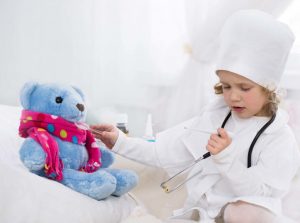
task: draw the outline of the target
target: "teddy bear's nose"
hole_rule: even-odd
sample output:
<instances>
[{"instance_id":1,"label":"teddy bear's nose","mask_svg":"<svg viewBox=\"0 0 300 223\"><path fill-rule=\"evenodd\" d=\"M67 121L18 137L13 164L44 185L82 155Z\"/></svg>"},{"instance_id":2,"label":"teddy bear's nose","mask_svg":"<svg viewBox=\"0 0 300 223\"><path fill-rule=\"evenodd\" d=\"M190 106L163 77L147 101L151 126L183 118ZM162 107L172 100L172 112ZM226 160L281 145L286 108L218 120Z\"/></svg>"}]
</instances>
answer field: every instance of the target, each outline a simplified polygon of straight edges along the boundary
<instances>
[{"instance_id":1,"label":"teddy bear's nose","mask_svg":"<svg viewBox=\"0 0 300 223\"><path fill-rule=\"evenodd\" d=\"M82 112L84 111L84 105L79 103L75 106Z\"/></svg>"}]
</instances>

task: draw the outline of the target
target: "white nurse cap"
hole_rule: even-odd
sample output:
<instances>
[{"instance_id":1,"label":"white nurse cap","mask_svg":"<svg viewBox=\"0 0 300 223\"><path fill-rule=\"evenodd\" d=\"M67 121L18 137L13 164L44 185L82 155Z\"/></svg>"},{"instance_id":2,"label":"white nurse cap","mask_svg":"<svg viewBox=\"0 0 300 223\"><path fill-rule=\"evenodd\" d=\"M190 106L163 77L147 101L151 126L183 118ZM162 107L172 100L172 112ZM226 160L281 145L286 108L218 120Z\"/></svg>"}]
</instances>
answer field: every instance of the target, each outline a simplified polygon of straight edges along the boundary
<instances>
[{"instance_id":1,"label":"white nurse cap","mask_svg":"<svg viewBox=\"0 0 300 223\"><path fill-rule=\"evenodd\" d=\"M279 83L291 48L294 41L294 36L288 26L278 21L272 16L264 12L257 10L241 10L230 16L225 22L220 34L220 47L216 67L216 71L221 70L225 70L236 73L249 79L264 87L273 89L277 87Z\"/></svg>"}]
</instances>

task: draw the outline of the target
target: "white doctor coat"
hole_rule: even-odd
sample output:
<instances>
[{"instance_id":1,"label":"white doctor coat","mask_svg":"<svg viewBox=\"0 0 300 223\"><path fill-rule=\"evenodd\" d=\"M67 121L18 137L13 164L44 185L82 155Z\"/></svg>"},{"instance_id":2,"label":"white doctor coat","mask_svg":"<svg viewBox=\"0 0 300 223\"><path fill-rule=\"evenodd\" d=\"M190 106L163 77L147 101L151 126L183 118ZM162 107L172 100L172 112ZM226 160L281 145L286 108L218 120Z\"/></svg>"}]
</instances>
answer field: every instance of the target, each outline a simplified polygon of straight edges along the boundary
<instances>
[{"instance_id":1,"label":"white doctor coat","mask_svg":"<svg viewBox=\"0 0 300 223\"><path fill-rule=\"evenodd\" d=\"M283 110L279 109L275 120L258 139L254 147L252 155L252 166L247 169L247 158L249 146L256 134L269 118L263 117L253 117L249 119L240 119L233 113L224 128L234 133L231 145L218 154L201 161L191 171L190 175L199 171L201 172L187 183L188 198L182 210L174 212L177 216L192 210L199 210L201 222L205 219L214 219L224 205L229 202L240 200L259 205L268 209L276 214L281 216L281 199L288 190L291 182L299 167L300 161L300 156L296 140L291 130L287 124L288 116ZM122 132L112 150L128 158L145 164L164 168L171 176L191 164L195 160L207 152L206 145L210 134L188 130L188 128L216 131L221 125L229 110L221 98L203 109L201 115L158 134L155 142L148 142L142 139L126 137Z\"/></svg>"}]
</instances>

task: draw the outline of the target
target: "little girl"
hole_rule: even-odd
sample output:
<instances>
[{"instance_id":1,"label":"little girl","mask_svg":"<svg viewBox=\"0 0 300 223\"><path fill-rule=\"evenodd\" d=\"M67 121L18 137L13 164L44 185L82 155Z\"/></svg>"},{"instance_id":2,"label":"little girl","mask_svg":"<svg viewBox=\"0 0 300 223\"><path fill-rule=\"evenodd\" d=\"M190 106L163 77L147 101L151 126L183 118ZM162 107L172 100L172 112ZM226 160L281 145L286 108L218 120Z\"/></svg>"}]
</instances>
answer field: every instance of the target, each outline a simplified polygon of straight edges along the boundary
<instances>
[{"instance_id":1,"label":"little girl","mask_svg":"<svg viewBox=\"0 0 300 223\"><path fill-rule=\"evenodd\" d=\"M288 190L292 180L299 167L300 157L295 138L287 123L289 118L286 113L277 106L276 90L283 72L288 55L294 39L293 35L287 26L279 22L269 14L256 10L243 10L233 14L225 23L220 34L220 47L216 70L220 83L215 87L216 93L223 95L208 106L196 117L170 129L156 135L156 142L150 142L140 139L127 137L114 126L105 124L92 126L94 130L103 131L99 134L94 134L110 149L128 158L146 164L164 168L171 176L188 166L204 154L207 158L198 163L190 172L188 176L195 176L187 182L188 197L183 208L174 212L174 217L167 222L235 222L239 223L254 222L288 222L281 219L281 199ZM206 131L214 132L209 136Z\"/></svg>"}]
</instances>

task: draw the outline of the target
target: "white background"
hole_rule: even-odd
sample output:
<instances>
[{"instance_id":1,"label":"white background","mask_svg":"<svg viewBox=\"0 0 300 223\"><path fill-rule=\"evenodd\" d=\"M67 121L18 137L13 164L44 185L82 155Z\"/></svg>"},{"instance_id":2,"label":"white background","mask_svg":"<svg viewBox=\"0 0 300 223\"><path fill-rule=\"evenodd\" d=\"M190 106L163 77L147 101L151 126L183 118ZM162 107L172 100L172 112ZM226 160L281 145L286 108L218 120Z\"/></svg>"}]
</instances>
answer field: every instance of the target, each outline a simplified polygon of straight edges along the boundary
<instances>
[{"instance_id":1,"label":"white background","mask_svg":"<svg viewBox=\"0 0 300 223\"><path fill-rule=\"evenodd\" d=\"M118 113L128 113L130 131L132 135L143 135L147 114L152 113L155 132L165 129L196 114L213 96L212 86L217 81L212 68L214 60L216 36L225 18L238 9L251 8L258 8L273 14L290 26L297 38L282 82L288 93L285 105L292 115L292 124L299 133L299 88L300 28L300 1L282 0L231 0L227 1L215 0L113 0L50 0L0 0L0 104L19 105L19 90L26 81L53 82L61 82L76 85L84 91L88 100L89 122L114 121L111 117Z\"/></svg>"}]
</instances>

